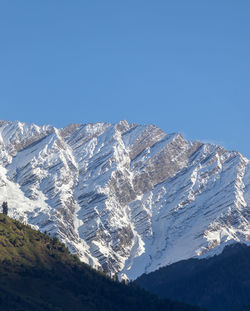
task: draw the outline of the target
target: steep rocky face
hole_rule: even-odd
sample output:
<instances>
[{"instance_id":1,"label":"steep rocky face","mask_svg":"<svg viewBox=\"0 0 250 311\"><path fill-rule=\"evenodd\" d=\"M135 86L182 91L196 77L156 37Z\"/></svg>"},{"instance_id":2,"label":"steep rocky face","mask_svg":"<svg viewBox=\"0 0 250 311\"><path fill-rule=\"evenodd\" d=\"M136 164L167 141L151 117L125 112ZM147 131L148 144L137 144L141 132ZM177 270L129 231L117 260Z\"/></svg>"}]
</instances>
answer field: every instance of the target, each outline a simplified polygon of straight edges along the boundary
<instances>
[{"instance_id":1,"label":"steep rocky face","mask_svg":"<svg viewBox=\"0 0 250 311\"><path fill-rule=\"evenodd\" d=\"M197 256L208 256L216 252L220 252L225 245L233 240L244 242L250 239L250 162L238 152L229 152L220 146L185 140L181 134L167 134L153 125L144 125L130 124L124 121L114 125L105 123L89 124L72 124L62 129L49 126L30 125L18 122L8 122L0 121L0 200L8 200L11 216L29 223L44 231L57 235L67 244L71 251L78 254L82 260L96 267L100 267L113 273L117 272L132 279L142 274L179 260Z\"/></svg>"}]
</instances>

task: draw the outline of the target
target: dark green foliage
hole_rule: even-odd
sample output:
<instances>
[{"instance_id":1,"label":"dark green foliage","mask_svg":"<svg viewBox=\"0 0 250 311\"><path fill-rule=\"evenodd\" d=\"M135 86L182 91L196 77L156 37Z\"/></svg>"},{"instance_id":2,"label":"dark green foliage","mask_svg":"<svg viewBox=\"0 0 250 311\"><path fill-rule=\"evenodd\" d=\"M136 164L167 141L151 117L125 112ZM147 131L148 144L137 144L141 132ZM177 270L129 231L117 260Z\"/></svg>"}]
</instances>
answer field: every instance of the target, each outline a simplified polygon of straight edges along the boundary
<instances>
[{"instance_id":1,"label":"dark green foliage","mask_svg":"<svg viewBox=\"0 0 250 311\"><path fill-rule=\"evenodd\" d=\"M245 306L237 310L238 311L250 311L250 304L249 306Z\"/></svg>"},{"instance_id":2,"label":"dark green foliage","mask_svg":"<svg viewBox=\"0 0 250 311\"><path fill-rule=\"evenodd\" d=\"M245 305L250 305L250 247L240 244L234 244L225 248L222 254L206 259L191 259L182 261L160 269L147 275L143 275L135 281L136 284L157 295L162 298L167 298L188 303L192 303L208 309L212 311L233 311L239 310ZM243 310L250 310L250 308L245 307Z\"/></svg>"},{"instance_id":3,"label":"dark green foliage","mask_svg":"<svg viewBox=\"0 0 250 311\"><path fill-rule=\"evenodd\" d=\"M8 213L8 203L7 202L3 202L2 205L2 210L3 214L7 215Z\"/></svg>"},{"instance_id":4,"label":"dark green foliage","mask_svg":"<svg viewBox=\"0 0 250 311\"><path fill-rule=\"evenodd\" d=\"M127 285L114 281L102 272L97 272L87 265L80 262L76 256L71 255L66 247L56 238L52 238L48 235L42 233L11 219L1 213L0 218L0 311L69 311L136 311L140 310L147 311L197 311L199 308L172 302L168 300L160 300L134 285Z\"/></svg>"}]
</instances>

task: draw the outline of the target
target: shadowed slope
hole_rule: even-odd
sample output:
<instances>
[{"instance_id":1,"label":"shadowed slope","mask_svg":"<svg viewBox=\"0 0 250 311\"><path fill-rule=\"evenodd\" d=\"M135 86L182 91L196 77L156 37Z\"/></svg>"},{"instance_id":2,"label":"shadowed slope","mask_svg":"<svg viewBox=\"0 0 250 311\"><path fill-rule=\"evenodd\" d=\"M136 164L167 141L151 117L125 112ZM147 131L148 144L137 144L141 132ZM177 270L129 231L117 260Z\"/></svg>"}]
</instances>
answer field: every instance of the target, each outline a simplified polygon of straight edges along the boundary
<instances>
[{"instance_id":1,"label":"shadowed slope","mask_svg":"<svg viewBox=\"0 0 250 311\"><path fill-rule=\"evenodd\" d=\"M221 254L207 259L191 259L182 261L160 269L147 275L143 275L134 282L138 285L162 298L167 298L188 303L192 303L208 309L212 311L238 310L245 305L250 304L250 247L243 244L234 244L225 248Z\"/></svg>"}]
</instances>

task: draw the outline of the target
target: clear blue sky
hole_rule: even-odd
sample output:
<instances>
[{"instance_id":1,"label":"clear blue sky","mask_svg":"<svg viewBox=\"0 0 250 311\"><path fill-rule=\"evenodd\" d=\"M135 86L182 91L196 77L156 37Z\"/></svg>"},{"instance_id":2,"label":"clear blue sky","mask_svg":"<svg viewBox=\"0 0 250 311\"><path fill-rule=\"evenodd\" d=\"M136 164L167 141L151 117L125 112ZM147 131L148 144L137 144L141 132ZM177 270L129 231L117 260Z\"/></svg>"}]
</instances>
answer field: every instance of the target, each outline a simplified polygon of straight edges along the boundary
<instances>
[{"instance_id":1,"label":"clear blue sky","mask_svg":"<svg viewBox=\"0 0 250 311\"><path fill-rule=\"evenodd\" d=\"M167 132L181 132L189 139L197 139L219 143L230 149L238 150L250 159L250 0L156 0L112 0L41 0L0 0L0 119L9 120L18 120L40 124L49 123L61 128L72 122L83 123L103 121L116 122L122 119L140 123L154 123Z\"/></svg>"}]
</instances>

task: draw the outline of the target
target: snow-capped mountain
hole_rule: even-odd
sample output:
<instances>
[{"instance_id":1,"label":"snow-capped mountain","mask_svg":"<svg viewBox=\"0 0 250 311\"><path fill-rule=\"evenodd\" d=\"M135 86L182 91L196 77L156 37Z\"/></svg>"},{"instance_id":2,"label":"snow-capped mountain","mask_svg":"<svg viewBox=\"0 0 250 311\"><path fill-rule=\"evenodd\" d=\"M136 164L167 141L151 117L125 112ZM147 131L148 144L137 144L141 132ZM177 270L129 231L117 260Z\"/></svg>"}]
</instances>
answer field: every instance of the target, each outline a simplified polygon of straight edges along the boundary
<instances>
[{"instance_id":1,"label":"snow-capped mountain","mask_svg":"<svg viewBox=\"0 0 250 311\"><path fill-rule=\"evenodd\" d=\"M97 268L100 267L112 273L116 272L132 280L145 272L150 272L162 266L184 259L196 256L208 256L213 253L221 251L225 244L235 241L247 242L250 238L250 161L237 152L226 151L223 147L202 142L185 140L181 134L166 134L154 125L137 125L122 121L117 124L100 123L92 124L72 124L62 129L58 129L52 126L40 126L18 122L10 122L0 121L0 201L8 201L9 215L35 226L41 230L56 235L67 244L71 251L78 254L82 260Z\"/></svg>"}]
</instances>

